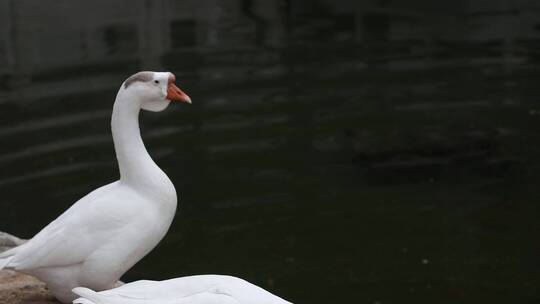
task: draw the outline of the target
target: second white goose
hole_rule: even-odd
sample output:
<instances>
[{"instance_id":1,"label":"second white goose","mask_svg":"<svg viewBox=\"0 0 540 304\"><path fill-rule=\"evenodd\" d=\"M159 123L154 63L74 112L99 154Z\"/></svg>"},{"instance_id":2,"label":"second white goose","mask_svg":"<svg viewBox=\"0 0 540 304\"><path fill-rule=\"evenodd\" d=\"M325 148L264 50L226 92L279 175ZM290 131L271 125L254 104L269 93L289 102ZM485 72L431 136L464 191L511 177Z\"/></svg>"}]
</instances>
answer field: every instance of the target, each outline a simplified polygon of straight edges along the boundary
<instances>
[{"instance_id":1,"label":"second white goose","mask_svg":"<svg viewBox=\"0 0 540 304\"><path fill-rule=\"evenodd\" d=\"M225 275L197 275L161 281L155 281L143 280L130 283L114 289L98 292L82 287L75 288L73 292L81 296L73 302L77 304L291 304L291 303L253 284L239 278Z\"/></svg>"}]
</instances>

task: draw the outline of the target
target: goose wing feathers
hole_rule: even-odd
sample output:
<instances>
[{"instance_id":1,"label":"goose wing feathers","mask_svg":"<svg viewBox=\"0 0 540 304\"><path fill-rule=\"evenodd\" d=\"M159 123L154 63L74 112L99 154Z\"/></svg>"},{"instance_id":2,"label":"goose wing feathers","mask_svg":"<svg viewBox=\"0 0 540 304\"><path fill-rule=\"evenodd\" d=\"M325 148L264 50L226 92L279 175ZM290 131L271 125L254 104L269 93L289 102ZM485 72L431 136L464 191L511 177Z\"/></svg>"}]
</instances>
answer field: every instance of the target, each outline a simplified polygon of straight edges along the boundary
<instances>
[{"instance_id":1,"label":"goose wing feathers","mask_svg":"<svg viewBox=\"0 0 540 304\"><path fill-rule=\"evenodd\" d=\"M102 244L112 237L117 230L124 225L127 219L125 212L118 216L111 207L116 205L114 209L118 209L121 191L111 191L115 188L114 183L95 190L81 199L54 221L49 224L25 244L13 249L13 258L8 266L19 270L72 265L81 263L94 251L100 247L95 244ZM113 212L104 212L104 209Z\"/></svg>"}]
</instances>

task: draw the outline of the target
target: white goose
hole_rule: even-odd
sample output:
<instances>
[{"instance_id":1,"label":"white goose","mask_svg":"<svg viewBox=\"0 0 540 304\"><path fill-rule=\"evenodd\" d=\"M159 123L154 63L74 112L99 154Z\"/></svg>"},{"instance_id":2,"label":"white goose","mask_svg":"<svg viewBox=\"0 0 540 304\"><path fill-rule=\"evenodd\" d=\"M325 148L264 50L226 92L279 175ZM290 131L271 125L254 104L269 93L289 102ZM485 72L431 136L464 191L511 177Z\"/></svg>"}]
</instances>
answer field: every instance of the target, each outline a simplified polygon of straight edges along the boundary
<instances>
[{"instance_id":1,"label":"white goose","mask_svg":"<svg viewBox=\"0 0 540 304\"><path fill-rule=\"evenodd\" d=\"M82 287L73 288L73 292L81 297L72 302L78 304L291 304L291 303L263 289L244 280L235 277L222 275L197 275L161 281L151 281L145 280L129 283L117 288L98 292Z\"/></svg>"},{"instance_id":2,"label":"white goose","mask_svg":"<svg viewBox=\"0 0 540 304\"><path fill-rule=\"evenodd\" d=\"M157 245L166 233L173 219L177 204L175 188L167 176L154 162L146 150L140 135L138 119L140 109L152 111L163 111L172 100L191 103L191 99L175 85L175 75L167 72L140 72L128 78L119 89L113 109L111 124L114 143L120 174L120 180L97 189L83 197L26 243L0 254L0 269L5 268L12 269L33 275L45 282L53 295L63 302L71 302L75 297L71 291L74 287L83 286L98 290L112 289L123 274Z\"/></svg>"}]
</instances>

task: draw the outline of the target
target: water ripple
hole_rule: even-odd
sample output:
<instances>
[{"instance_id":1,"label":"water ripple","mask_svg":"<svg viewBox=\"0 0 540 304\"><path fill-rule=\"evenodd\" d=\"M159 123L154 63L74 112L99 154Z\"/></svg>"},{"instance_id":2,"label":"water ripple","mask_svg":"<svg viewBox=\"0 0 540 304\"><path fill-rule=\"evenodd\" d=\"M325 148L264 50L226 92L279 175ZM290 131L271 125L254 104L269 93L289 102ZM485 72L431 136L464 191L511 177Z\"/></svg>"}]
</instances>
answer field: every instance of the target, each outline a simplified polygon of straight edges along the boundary
<instances>
[{"instance_id":1,"label":"water ripple","mask_svg":"<svg viewBox=\"0 0 540 304\"><path fill-rule=\"evenodd\" d=\"M37 131L49 128L62 127L67 126L71 126L76 123L80 123L85 122L92 121L110 116L110 110L102 110L100 111L87 112L78 114L71 114L63 116L58 116L46 119L36 121L24 122L18 125L2 127L0 130L0 137L23 133Z\"/></svg>"}]
</instances>

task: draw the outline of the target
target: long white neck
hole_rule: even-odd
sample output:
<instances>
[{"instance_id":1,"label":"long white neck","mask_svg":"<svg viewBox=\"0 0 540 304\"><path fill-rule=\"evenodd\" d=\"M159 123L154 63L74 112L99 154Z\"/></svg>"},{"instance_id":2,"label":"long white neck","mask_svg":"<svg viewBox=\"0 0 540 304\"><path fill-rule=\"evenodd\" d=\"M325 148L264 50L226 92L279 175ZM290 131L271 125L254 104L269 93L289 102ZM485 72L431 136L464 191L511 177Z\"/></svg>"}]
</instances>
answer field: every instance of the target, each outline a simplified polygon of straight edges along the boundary
<instances>
[{"instance_id":1,"label":"long white neck","mask_svg":"<svg viewBox=\"0 0 540 304\"><path fill-rule=\"evenodd\" d=\"M157 166L148 153L141 137L139 126L140 101L137 96L121 89L117 96L113 109L111 124L113 140L119 167L121 181L140 190L151 190L151 192L157 192L161 191L163 187L172 187L174 192L172 184L163 171Z\"/></svg>"}]
</instances>

